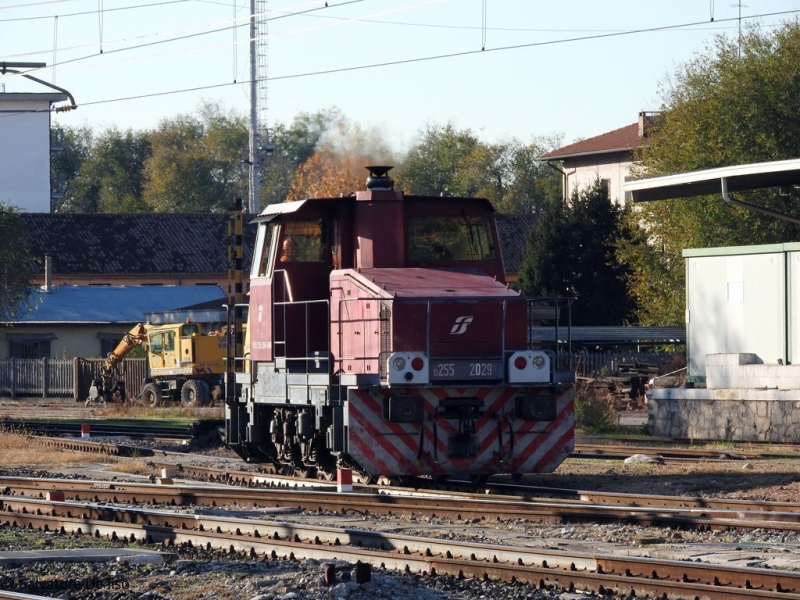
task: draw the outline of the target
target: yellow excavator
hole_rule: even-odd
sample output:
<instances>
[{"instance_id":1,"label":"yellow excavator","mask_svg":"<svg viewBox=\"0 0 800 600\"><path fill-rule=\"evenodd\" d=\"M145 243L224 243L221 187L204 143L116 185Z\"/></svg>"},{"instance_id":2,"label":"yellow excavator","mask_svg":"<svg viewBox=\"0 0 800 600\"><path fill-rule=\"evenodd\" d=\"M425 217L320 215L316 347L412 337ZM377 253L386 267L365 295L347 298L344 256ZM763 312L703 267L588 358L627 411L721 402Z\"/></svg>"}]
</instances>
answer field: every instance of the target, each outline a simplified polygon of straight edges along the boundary
<instances>
[{"instance_id":1,"label":"yellow excavator","mask_svg":"<svg viewBox=\"0 0 800 600\"><path fill-rule=\"evenodd\" d=\"M124 402L127 398L121 370L124 359L135 348L144 344L147 356L150 375L144 380L139 398L145 405L158 406L164 403L180 403L185 406L201 406L209 404L222 396L226 366L228 336L221 330L188 321L184 323L160 325L138 324L125 334L120 342L104 361L99 378L93 380L86 403L97 401L114 402Z\"/></svg>"}]
</instances>

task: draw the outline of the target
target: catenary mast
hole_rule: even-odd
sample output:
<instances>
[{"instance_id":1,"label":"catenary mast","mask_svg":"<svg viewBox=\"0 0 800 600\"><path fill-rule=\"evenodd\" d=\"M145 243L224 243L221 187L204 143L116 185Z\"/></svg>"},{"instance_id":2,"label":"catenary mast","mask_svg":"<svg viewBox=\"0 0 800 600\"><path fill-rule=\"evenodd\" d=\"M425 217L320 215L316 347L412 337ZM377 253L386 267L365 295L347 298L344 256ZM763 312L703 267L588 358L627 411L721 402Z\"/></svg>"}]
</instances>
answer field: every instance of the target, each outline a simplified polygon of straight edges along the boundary
<instances>
[{"instance_id":1,"label":"catenary mast","mask_svg":"<svg viewBox=\"0 0 800 600\"><path fill-rule=\"evenodd\" d=\"M265 153L270 154L270 147L268 143L268 135L266 114L267 108L267 51L268 43L267 20L267 0L251 0L250 6L250 120L249 179L249 199L248 206L250 214L257 214L261 209L259 194L260 184L260 166Z\"/></svg>"}]
</instances>

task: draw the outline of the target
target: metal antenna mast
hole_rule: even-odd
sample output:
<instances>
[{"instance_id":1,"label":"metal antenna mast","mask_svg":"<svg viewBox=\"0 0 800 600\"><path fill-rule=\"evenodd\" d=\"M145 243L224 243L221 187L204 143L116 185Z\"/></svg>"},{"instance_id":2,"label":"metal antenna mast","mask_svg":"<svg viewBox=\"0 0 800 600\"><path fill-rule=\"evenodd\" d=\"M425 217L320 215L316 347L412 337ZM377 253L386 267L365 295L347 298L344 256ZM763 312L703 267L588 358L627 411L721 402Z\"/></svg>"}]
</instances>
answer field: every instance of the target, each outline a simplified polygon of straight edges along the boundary
<instances>
[{"instance_id":1,"label":"metal antenna mast","mask_svg":"<svg viewBox=\"0 0 800 600\"><path fill-rule=\"evenodd\" d=\"M249 165L250 169L249 186L249 213L256 214L261 210L259 194L260 182L260 176L259 169L264 153L270 154L271 147L268 142L267 117L267 49L268 45L267 18L267 0L251 0L250 5L250 139Z\"/></svg>"}]
</instances>

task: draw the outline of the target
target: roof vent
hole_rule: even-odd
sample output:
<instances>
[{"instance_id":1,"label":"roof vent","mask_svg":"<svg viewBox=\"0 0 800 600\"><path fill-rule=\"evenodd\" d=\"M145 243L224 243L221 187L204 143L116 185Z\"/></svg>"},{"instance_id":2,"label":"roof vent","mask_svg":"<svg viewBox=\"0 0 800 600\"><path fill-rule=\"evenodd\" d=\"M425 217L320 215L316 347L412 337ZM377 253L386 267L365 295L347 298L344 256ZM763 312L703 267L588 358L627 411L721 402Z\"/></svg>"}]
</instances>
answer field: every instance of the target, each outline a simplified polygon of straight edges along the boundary
<instances>
[{"instance_id":1,"label":"roof vent","mask_svg":"<svg viewBox=\"0 0 800 600\"><path fill-rule=\"evenodd\" d=\"M387 174L393 167L393 166L366 166L370 173L366 183L367 190L393 190L394 186L394 180Z\"/></svg>"}]
</instances>

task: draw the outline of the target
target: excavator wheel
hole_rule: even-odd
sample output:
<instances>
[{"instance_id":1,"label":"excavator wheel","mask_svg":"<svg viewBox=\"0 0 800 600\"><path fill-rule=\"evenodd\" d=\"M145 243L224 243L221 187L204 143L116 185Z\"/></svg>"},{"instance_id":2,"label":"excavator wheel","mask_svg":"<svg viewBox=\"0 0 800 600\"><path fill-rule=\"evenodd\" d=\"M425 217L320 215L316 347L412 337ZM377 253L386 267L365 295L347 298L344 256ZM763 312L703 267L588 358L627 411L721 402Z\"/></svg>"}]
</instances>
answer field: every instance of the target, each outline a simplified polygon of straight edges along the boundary
<instances>
[{"instance_id":1,"label":"excavator wheel","mask_svg":"<svg viewBox=\"0 0 800 600\"><path fill-rule=\"evenodd\" d=\"M187 380L181 388L181 401L183 407L204 406L210 402L211 394L210 389L207 382L202 380Z\"/></svg>"},{"instance_id":2,"label":"excavator wheel","mask_svg":"<svg viewBox=\"0 0 800 600\"><path fill-rule=\"evenodd\" d=\"M148 383L143 387L140 395L142 402L145 406L154 407L161 406L162 398L161 388L157 385L153 383Z\"/></svg>"}]
</instances>

